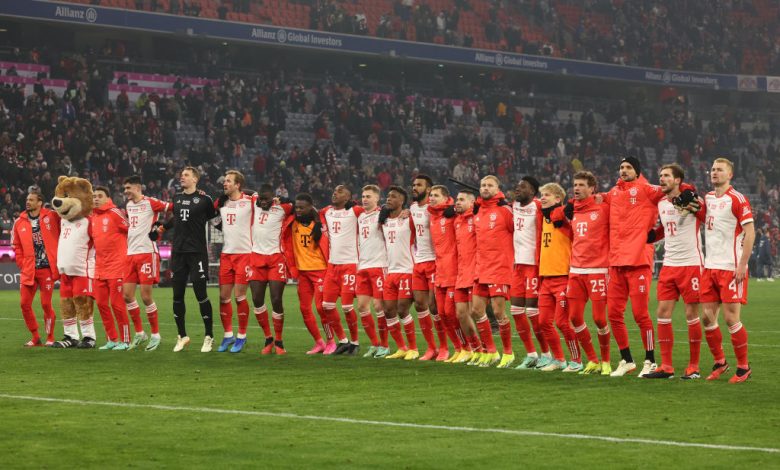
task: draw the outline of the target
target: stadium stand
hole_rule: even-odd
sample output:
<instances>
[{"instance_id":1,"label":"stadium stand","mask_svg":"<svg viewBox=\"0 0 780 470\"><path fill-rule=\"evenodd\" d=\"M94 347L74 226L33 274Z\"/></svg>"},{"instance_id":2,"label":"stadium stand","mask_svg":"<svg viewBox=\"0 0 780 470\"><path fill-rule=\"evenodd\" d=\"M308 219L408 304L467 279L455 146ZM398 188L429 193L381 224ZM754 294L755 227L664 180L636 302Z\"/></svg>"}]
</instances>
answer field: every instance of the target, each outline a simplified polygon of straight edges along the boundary
<instances>
[{"instance_id":1,"label":"stadium stand","mask_svg":"<svg viewBox=\"0 0 780 470\"><path fill-rule=\"evenodd\" d=\"M780 48L776 20L780 7L775 0L713 2L708 0L635 2L622 0L538 0L519 2L492 0L298 0L194 0L186 2L166 0L70 0L74 3L90 4L216 19L382 37L493 50L509 51L601 62L662 68L750 74L780 74Z\"/></svg>"}]
</instances>

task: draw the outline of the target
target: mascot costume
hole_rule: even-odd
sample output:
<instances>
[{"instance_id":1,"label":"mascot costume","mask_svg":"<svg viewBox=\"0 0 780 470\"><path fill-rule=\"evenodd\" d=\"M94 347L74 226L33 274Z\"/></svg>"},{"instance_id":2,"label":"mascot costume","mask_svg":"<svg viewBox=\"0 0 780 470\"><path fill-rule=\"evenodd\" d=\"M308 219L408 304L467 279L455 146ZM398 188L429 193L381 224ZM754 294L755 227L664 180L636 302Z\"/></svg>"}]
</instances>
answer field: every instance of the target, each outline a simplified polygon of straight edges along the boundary
<instances>
[{"instance_id":1,"label":"mascot costume","mask_svg":"<svg viewBox=\"0 0 780 470\"><path fill-rule=\"evenodd\" d=\"M75 347L87 349L95 347L96 337L93 319L92 274L89 270L94 269L93 251L89 216L93 208L93 192L91 182L81 178L60 176L55 191L55 196L52 200L52 207L61 217L61 226L57 255L57 267L60 273L60 287L61 309L65 336L62 340L54 343L54 348L70 348ZM79 340L79 324L83 338Z\"/></svg>"}]
</instances>

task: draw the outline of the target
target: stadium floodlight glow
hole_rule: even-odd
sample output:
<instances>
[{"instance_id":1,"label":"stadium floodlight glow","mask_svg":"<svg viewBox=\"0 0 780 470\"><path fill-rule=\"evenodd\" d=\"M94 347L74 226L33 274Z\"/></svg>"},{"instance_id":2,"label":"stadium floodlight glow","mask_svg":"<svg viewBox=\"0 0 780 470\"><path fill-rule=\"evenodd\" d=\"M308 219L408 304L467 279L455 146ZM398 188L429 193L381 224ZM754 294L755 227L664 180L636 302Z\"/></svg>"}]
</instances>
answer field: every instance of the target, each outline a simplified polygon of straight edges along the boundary
<instances>
[{"instance_id":1,"label":"stadium floodlight glow","mask_svg":"<svg viewBox=\"0 0 780 470\"><path fill-rule=\"evenodd\" d=\"M367 64L363 63L361 63L358 65L360 68L364 68L367 67Z\"/></svg>"}]
</instances>

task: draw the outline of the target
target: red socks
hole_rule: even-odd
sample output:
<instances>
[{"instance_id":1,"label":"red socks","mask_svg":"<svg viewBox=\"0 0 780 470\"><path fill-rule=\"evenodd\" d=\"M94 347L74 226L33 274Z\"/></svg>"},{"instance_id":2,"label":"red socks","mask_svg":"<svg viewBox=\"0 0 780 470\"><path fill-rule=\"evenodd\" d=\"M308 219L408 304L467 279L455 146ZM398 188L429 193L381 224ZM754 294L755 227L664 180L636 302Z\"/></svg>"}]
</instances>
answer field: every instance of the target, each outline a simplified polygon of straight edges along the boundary
<instances>
[{"instance_id":1,"label":"red socks","mask_svg":"<svg viewBox=\"0 0 780 470\"><path fill-rule=\"evenodd\" d=\"M725 363L725 355L722 346L722 335L719 327L717 323L715 323L709 327L705 327L705 337L712 355L715 363L720 364Z\"/></svg>"},{"instance_id":2,"label":"red socks","mask_svg":"<svg viewBox=\"0 0 780 470\"><path fill-rule=\"evenodd\" d=\"M401 320L405 332L408 345L408 349L416 350L417 348L415 327L412 315L408 315Z\"/></svg>"},{"instance_id":3,"label":"red socks","mask_svg":"<svg viewBox=\"0 0 780 470\"><path fill-rule=\"evenodd\" d=\"M525 307L511 306L510 311L514 320L516 330L521 339L528 354L535 353L536 349L532 339L530 326L526 315L526 311Z\"/></svg>"},{"instance_id":4,"label":"red socks","mask_svg":"<svg viewBox=\"0 0 780 470\"><path fill-rule=\"evenodd\" d=\"M671 318L667 319L660 318L657 320L658 336L658 340L661 351L661 364L664 369L669 372L673 371L673 359L672 361L674 342L674 336Z\"/></svg>"},{"instance_id":5,"label":"red socks","mask_svg":"<svg viewBox=\"0 0 780 470\"><path fill-rule=\"evenodd\" d=\"M513 354L512 343L512 333L511 324L508 317L503 323L499 322L499 331L503 350L503 354Z\"/></svg>"},{"instance_id":6,"label":"red socks","mask_svg":"<svg viewBox=\"0 0 780 470\"><path fill-rule=\"evenodd\" d=\"M692 366L697 369L699 368L701 342L702 340L702 329L700 320L698 317L687 321L688 329L689 350L690 354L689 359L689 366ZM660 331L659 336L660 338Z\"/></svg>"},{"instance_id":7,"label":"red socks","mask_svg":"<svg viewBox=\"0 0 780 470\"><path fill-rule=\"evenodd\" d=\"M245 296L241 296L236 298L236 306L238 321L238 334L245 336L246 335L249 321L248 314L249 316L249 306Z\"/></svg>"},{"instance_id":8,"label":"red socks","mask_svg":"<svg viewBox=\"0 0 780 470\"><path fill-rule=\"evenodd\" d=\"M404 340L399 321L398 317L394 317L386 320L387 328L389 333L392 337L396 344L398 348L404 350L408 348Z\"/></svg>"},{"instance_id":9,"label":"red socks","mask_svg":"<svg viewBox=\"0 0 780 470\"><path fill-rule=\"evenodd\" d=\"M748 334L741 322L739 322L729 327L729 331L731 335L731 340L737 361L737 367L743 369L749 369L748 354Z\"/></svg>"},{"instance_id":10,"label":"red socks","mask_svg":"<svg viewBox=\"0 0 780 470\"><path fill-rule=\"evenodd\" d=\"M136 300L132 302L126 304L127 311L130 318L131 319L136 333L140 333L143 332L143 324L140 315L140 307Z\"/></svg>"},{"instance_id":11,"label":"red socks","mask_svg":"<svg viewBox=\"0 0 780 470\"><path fill-rule=\"evenodd\" d=\"M372 315L370 311L360 312L360 317L364 330L369 338L370 342L374 347L379 346L379 340L377 336L375 323Z\"/></svg>"},{"instance_id":12,"label":"red socks","mask_svg":"<svg viewBox=\"0 0 780 470\"><path fill-rule=\"evenodd\" d=\"M487 316L483 315L480 319L477 320L476 324L482 344L485 348L487 353L493 353L497 352L495 344L493 339L491 327L490 323Z\"/></svg>"},{"instance_id":13,"label":"red socks","mask_svg":"<svg viewBox=\"0 0 780 470\"><path fill-rule=\"evenodd\" d=\"M592 341L591 335L585 323L580 324L582 325L575 326L574 331L576 335L578 341L585 353L588 361L596 363L599 362L598 356L597 356L593 346Z\"/></svg>"},{"instance_id":14,"label":"red socks","mask_svg":"<svg viewBox=\"0 0 780 470\"><path fill-rule=\"evenodd\" d=\"M283 337L284 313L272 312L272 318L275 336L275 341L282 341Z\"/></svg>"},{"instance_id":15,"label":"red socks","mask_svg":"<svg viewBox=\"0 0 780 470\"><path fill-rule=\"evenodd\" d=\"M232 308L232 301L229 299L225 300L220 300L220 319L226 336L230 337L233 333L232 324L233 309Z\"/></svg>"},{"instance_id":16,"label":"red socks","mask_svg":"<svg viewBox=\"0 0 780 470\"><path fill-rule=\"evenodd\" d=\"M254 313L256 318L264 333L264 336L267 338L272 336L269 322L267 309L265 305L254 308Z\"/></svg>"},{"instance_id":17,"label":"red socks","mask_svg":"<svg viewBox=\"0 0 780 470\"><path fill-rule=\"evenodd\" d=\"M347 307L342 307L347 324L350 337L350 341L353 343L359 343L359 335L357 314L356 314L352 305L345 306Z\"/></svg>"},{"instance_id":18,"label":"red socks","mask_svg":"<svg viewBox=\"0 0 780 470\"><path fill-rule=\"evenodd\" d=\"M418 313L418 319L420 326L421 331L425 339L429 349L434 350L437 348L433 332L434 325L430 315L430 310L425 310Z\"/></svg>"},{"instance_id":19,"label":"red socks","mask_svg":"<svg viewBox=\"0 0 780 470\"><path fill-rule=\"evenodd\" d=\"M378 326L379 340L380 346L386 348L389 346L388 341L388 325L387 320L383 312L377 312L377 320Z\"/></svg>"}]
</instances>

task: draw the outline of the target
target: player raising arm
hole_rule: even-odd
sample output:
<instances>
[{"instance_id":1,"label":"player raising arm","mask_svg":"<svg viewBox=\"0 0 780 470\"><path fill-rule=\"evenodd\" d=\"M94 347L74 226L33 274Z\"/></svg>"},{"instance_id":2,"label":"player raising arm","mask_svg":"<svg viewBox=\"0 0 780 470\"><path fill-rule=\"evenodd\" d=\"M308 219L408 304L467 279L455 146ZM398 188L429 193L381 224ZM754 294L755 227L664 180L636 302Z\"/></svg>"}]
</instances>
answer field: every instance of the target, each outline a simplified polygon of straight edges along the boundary
<instances>
[{"instance_id":1,"label":"player raising arm","mask_svg":"<svg viewBox=\"0 0 780 470\"><path fill-rule=\"evenodd\" d=\"M123 293L129 315L134 325L135 333L129 349L135 349L148 339L146 351L156 350L161 342L159 331L157 307L152 294L154 285L159 282L160 258L157 244L147 236L160 215L172 210L173 205L168 202L163 202L155 198L145 196L142 192L142 179L135 175L125 178L123 186L126 199L126 211L129 224L127 239L127 267L124 278ZM140 285L141 300L144 304L151 331L151 338L144 331L136 296L136 285Z\"/></svg>"}]
</instances>

